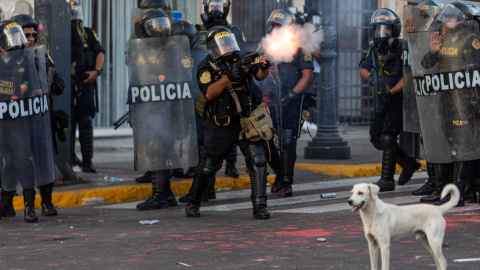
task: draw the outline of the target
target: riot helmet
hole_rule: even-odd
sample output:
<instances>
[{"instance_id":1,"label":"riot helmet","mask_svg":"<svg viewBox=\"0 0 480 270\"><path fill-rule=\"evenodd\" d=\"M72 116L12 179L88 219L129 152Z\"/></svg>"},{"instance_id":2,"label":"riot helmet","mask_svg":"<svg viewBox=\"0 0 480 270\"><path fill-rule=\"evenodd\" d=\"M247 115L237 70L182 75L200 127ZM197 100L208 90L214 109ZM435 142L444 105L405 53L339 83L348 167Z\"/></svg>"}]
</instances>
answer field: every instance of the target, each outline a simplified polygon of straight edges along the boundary
<instances>
[{"instance_id":1,"label":"riot helmet","mask_svg":"<svg viewBox=\"0 0 480 270\"><path fill-rule=\"evenodd\" d=\"M171 6L168 0L139 0L139 7L142 8L159 8L163 10L171 10Z\"/></svg>"},{"instance_id":2,"label":"riot helmet","mask_svg":"<svg viewBox=\"0 0 480 270\"><path fill-rule=\"evenodd\" d=\"M321 27L322 23L322 14L320 11L312 9L308 14L308 16L306 20L307 23L311 23L315 25L317 28L317 29Z\"/></svg>"},{"instance_id":3,"label":"riot helmet","mask_svg":"<svg viewBox=\"0 0 480 270\"><path fill-rule=\"evenodd\" d=\"M267 33L271 33L275 26L284 26L288 25L293 24L296 22L294 13L288 9L284 8L285 9L278 9L273 11L269 17L266 23L267 31Z\"/></svg>"},{"instance_id":4,"label":"riot helmet","mask_svg":"<svg viewBox=\"0 0 480 270\"><path fill-rule=\"evenodd\" d=\"M38 24L34 18L28 15L24 14L20 14L11 18L11 20L15 22L22 27L23 30L28 42L29 47L33 47L35 45L37 38ZM30 32L32 29L33 28L33 32ZM28 28L30 29L25 29Z\"/></svg>"},{"instance_id":5,"label":"riot helmet","mask_svg":"<svg viewBox=\"0 0 480 270\"><path fill-rule=\"evenodd\" d=\"M16 15L10 19L15 22L23 28L28 27L33 27L35 31L38 31L38 24L34 18L28 15L24 14L18 14L20 15Z\"/></svg>"},{"instance_id":6,"label":"riot helmet","mask_svg":"<svg viewBox=\"0 0 480 270\"><path fill-rule=\"evenodd\" d=\"M230 5L230 0L203 0L204 10L205 13L210 15L213 19L224 19L228 16Z\"/></svg>"},{"instance_id":7,"label":"riot helmet","mask_svg":"<svg viewBox=\"0 0 480 270\"><path fill-rule=\"evenodd\" d=\"M71 20L74 21L83 21L83 12L82 8L77 2L73 1L71 3Z\"/></svg>"},{"instance_id":8,"label":"riot helmet","mask_svg":"<svg viewBox=\"0 0 480 270\"><path fill-rule=\"evenodd\" d=\"M195 39L196 33L197 35L197 30L194 25L190 22L189 21L181 20L182 21L175 22L172 26L170 35L174 36L181 35L185 35L189 38L190 45L192 45Z\"/></svg>"},{"instance_id":9,"label":"riot helmet","mask_svg":"<svg viewBox=\"0 0 480 270\"><path fill-rule=\"evenodd\" d=\"M10 20L0 22L0 48L6 51L14 50L23 48L27 44L27 40L25 36L21 27L17 23Z\"/></svg>"},{"instance_id":10,"label":"riot helmet","mask_svg":"<svg viewBox=\"0 0 480 270\"><path fill-rule=\"evenodd\" d=\"M171 27L170 20L167 14L163 11L159 9L156 9L147 11L141 18L141 23L142 31L147 35L151 37L165 37L169 35Z\"/></svg>"},{"instance_id":11,"label":"riot helmet","mask_svg":"<svg viewBox=\"0 0 480 270\"><path fill-rule=\"evenodd\" d=\"M374 32L374 41L377 46L385 46L395 38L399 37L401 29L401 24L399 16L394 12L389 9L383 8L377 10L372 14L370 23L373 28Z\"/></svg>"},{"instance_id":12,"label":"riot helmet","mask_svg":"<svg viewBox=\"0 0 480 270\"><path fill-rule=\"evenodd\" d=\"M466 21L473 20L473 14L465 3L461 2L455 2L445 5L444 7L435 19L437 21L445 25L446 29L453 29L457 28L457 25L461 23Z\"/></svg>"},{"instance_id":13,"label":"riot helmet","mask_svg":"<svg viewBox=\"0 0 480 270\"><path fill-rule=\"evenodd\" d=\"M425 0L417 5L416 8L421 11L421 16L427 17L429 18L434 17L440 12L440 8L438 4L435 1L431 0Z\"/></svg>"},{"instance_id":14,"label":"riot helmet","mask_svg":"<svg viewBox=\"0 0 480 270\"><path fill-rule=\"evenodd\" d=\"M207 34L206 40L207 44L207 48L210 52L212 57L216 59L223 56L223 57L231 55L235 51L241 51L235 37L235 35L231 32L229 28L222 26L216 26L209 30Z\"/></svg>"}]
</instances>

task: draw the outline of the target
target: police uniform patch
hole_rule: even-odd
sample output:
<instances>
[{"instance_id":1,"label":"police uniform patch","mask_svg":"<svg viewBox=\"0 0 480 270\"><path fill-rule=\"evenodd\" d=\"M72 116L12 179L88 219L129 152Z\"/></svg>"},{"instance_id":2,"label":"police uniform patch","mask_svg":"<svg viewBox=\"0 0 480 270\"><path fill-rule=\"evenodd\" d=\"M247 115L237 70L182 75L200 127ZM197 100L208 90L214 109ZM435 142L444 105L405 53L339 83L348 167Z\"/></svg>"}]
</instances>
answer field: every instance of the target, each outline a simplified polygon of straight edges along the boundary
<instances>
[{"instance_id":1,"label":"police uniform patch","mask_svg":"<svg viewBox=\"0 0 480 270\"><path fill-rule=\"evenodd\" d=\"M191 57L185 56L182 59L182 66L185 68L189 68L193 67L192 63L191 63L192 61L190 60L194 60Z\"/></svg>"},{"instance_id":2,"label":"police uniform patch","mask_svg":"<svg viewBox=\"0 0 480 270\"><path fill-rule=\"evenodd\" d=\"M163 75L159 75L159 77L158 77L161 82L163 82L164 81L166 77Z\"/></svg>"},{"instance_id":3,"label":"police uniform patch","mask_svg":"<svg viewBox=\"0 0 480 270\"><path fill-rule=\"evenodd\" d=\"M203 72L200 78L200 82L203 84L207 84L207 83L211 82L211 76L210 72L206 71L204 72Z\"/></svg>"},{"instance_id":4,"label":"police uniform patch","mask_svg":"<svg viewBox=\"0 0 480 270\"><path fill-rule=\"evenodd\" d=\"M308 54L305 54L303 59L305 60L303 61L312 61L313 59L312 58L312 54L311 53L306 53Z\"/></svg>"},{"instance_id":5,"label":"police uniform patch","mask_svg":"<svg viewBox=\"0 0 480 270\"><path fill-rule=\"evenodd\" d=\"M473 39L472 44L473 48L477 49L476 50L480 49L480 41L477 39Z\"/></svg>"},{"instance_id":6,"label":"police uniform patch","mask_svg":"<svg viewBox=\"0 0 480 270\"><path fill-rule=\"evenodd\" d=\"M96 41L100 41L99 40L97 33L93 30L92 29L94 37L96 40Z\"/></svg>"}]
</instances>

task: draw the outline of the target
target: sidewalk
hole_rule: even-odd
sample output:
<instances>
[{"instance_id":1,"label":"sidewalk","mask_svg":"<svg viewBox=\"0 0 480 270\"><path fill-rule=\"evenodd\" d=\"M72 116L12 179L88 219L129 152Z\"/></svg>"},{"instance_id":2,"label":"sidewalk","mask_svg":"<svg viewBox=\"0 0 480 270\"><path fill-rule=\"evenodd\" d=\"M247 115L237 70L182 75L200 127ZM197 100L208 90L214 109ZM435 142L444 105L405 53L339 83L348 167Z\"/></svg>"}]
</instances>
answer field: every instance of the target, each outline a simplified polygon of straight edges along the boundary
<instances>
[{"instance_id":1,"label":"sidewalk","mask_svg":"<svg viewBox=\"0 0 480 270\"><path fill-rule=\"evenodd\" d=\"M133 167L133 142L130 127L116 130L110 129L97 129L93 132L95 137L94 146L94 158L93 162L97 170L95 174L81 172L79 167L74 168L80 183L65 182L56 184L53 195L53 203L58 207L73 207L82 205L82 198L100 197L104 198L106 203L140 200L148 198L151 194L151 184L136 184L135 178L141 176L143 172L135 171ZM345 160L313 160L304 158L304 149L312 139L308 133L303 133L297 144L297 162L295 168L295 183L320 181L352 177L380 175L382 152L375 149L369 142L368 126L354 126L342 125L338 127L340 136L347 141L351 151L351 159ZM245 161L239 150L237 168L241 175L236 179L225 176L223 167L217 174L216 189L226 189L245 188L250 186L250 181L245 169ZM177 195L187 194L193 179L178 179L172 178L172 190ZM22 196L16 196L14 202L15 209L19 210L24 208ZM105 176L111 176L122 180L117 185L104 181ZM268 180L270 184L274 182L274 175L269 175ZM36 207L40 208L40 199L37 194ZM79 146L77 142L77 153L80 154ZM315 137L315 130L309 132ZM397 174L401 171L397 165ZM423 169L426 163L422 160Z\"/></svg>"}]
</instances>

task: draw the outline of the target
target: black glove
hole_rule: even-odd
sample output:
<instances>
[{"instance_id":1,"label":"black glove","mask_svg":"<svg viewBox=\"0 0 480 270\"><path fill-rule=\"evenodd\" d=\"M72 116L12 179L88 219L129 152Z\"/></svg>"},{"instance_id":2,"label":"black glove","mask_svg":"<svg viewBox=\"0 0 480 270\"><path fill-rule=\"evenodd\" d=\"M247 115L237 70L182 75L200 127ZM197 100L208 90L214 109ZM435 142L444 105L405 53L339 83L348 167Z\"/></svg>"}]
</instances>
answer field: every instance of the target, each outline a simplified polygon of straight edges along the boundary
<instances>
[{"instance_id":1,"label":"black glove","mask_svg":"<svg viewBox=\"0 0 480 270\"><path fill-rule=\"evenodd\" d=\"M261 69L261 70L265 71L269 69L271 65L270 61L266 60L266 64L264 64L262 63L260 67Z\"/></svg>"},{"instance_id":2,"label":"black glove","mask_svg":"<svg viewBox=\"0 0 480 270\"><path fill-rule=\"evenodd\" d=\"M54 72L54 73L51 85L51 91L53 95L60 95L64 92L65 84L65 83L58 72Z\"/></svg>"},{"instance_id":3,"label":"black glove","mask_svg":"<svg viewBox=\"0 0 480 270\"><path fill-rule=\"evenodd\" d=\"M284 107L288 106L288 104L295 100L299 95L294 92L295 91L290 91L289 93L282 98L282 107Z\"/></svg>"},{"instance_id":4,"label":"black glove","mask_svg":"<svg viewBox=\"0 0 480 270\"><path fill-rule=\"evenodd\" d=\"M245 73L241 66L242 65L235 63L232 67L226 74L228 78L231 82L237 82L242 81L245 75Z\"/></svg>"}]
</instances>

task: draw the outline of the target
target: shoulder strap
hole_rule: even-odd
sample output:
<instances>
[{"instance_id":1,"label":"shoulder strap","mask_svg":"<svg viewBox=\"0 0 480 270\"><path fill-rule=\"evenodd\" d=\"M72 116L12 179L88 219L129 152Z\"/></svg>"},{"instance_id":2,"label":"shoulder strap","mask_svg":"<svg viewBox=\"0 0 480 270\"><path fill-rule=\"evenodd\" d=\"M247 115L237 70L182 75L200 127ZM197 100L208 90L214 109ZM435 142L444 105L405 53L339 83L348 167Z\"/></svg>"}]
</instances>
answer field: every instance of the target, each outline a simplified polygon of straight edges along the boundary
<instances>
[{"instance_id":1,"label":"shoulder strap","mask_svg":"<svg viewBox=\"0 0 480 270\"><path fill-rule=\"evenodd\" d=\"M234 100L236 105L237 111L239 113L240 117L243 117L243 112L240 104L239 99L233 88L231 84L230 83L227 87L228 90L230 94Z\"/></svg>"}]
</instances>

